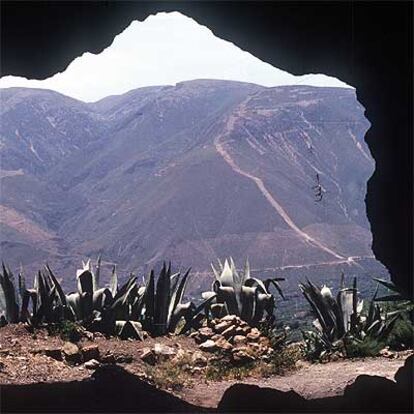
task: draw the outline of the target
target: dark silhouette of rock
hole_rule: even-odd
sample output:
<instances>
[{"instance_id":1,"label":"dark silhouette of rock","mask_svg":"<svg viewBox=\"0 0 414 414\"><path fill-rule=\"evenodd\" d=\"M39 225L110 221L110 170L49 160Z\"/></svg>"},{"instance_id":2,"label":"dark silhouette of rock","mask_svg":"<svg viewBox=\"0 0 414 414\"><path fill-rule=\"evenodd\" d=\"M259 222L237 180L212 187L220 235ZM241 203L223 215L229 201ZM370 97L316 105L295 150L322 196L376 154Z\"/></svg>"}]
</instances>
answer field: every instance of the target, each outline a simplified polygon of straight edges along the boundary
<instances>
[{"instance_id":1,"label":"dark silhouette of rock","mask_svg":"<svg viewBox=\"0 0 414 414\"><path fill-rule=\"evenodd\" d=\"M397 371L395 377L396 383L386 378L377 376L361 375L357 377L353 384L346 387L343 396L332 397L309 400L305 399L293 391L285 392L273 389L244 384L237 384L229 388L224 394L218 406L219 412L345 412L375 412L379 413L408 412L413 412L413 355L406 360L405 365Z\"/></svg>"},{"instance_id":2,"label":"dark silhouette of rock","mask_svg":"<svg viewBox=\"0 0 414 414\"><path fill-rule=\"evenodd\" d=\"M226 390L218 406L218 412L296 412L305 411L307 406L307 401L302 397L293 391L285 392L268 388L262 388L254 385L240 384L236 384Z\"/></svg>"},{"instance_id":3,"label":"dark silhouette of rock","mask_svg":"<svg viewBox=\"0 0 414 414\"><path fill-rule=\"evenodd\" d=\"M200 412L205 411L199 407L189 404L170 394L144 382L116 365L100 366L89 380L65 383L47 383L24 385L1 385L1 412L139 412Z\"/></svg>"}]
</instances>

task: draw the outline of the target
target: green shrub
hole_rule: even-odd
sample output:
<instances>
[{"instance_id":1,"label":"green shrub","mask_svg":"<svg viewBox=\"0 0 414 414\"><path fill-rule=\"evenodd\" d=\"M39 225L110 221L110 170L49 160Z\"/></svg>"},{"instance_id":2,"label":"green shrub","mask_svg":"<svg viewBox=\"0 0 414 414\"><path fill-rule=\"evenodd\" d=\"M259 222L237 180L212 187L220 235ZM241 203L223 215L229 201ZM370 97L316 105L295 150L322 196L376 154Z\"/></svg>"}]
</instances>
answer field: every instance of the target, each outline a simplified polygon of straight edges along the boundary
<instances>
[{"instance_id":1,"label":"green shrub","mask_svg":"<svg viewBox=\"0 0 414 414\"><path fill-rule=\"evenodd\" d=\"M73 342L78 342L82 337L81 331L81 327L77 324L71 321L66 320L53 324L47 324L47 328L49 335L56 336L60 336L62 340Z\"/></svg>"},{"instance_id":2,"label":"green shrub","mask_svg":"<svg viewBox=\"0 0 414 414\"><path fill-rule=\"evenodd\" d=\"M346 356L350 358L365 357L373 357L378 356L379 352L385 347L385 343L377 340L370 337L366 337L362 340L357 340L353 339L344 342L344 347L346 352Z\"/></svg>"},{"instance_id":3,"label":"green shrub","mask_svg":"<svg viewBox=\"0 0 414 414\"><path fill-rule=\"evenodd\" d=\"M403 315L400 319L396 321L395 325L386 343L390 348L397 351L414 348L414 327L408 315Z\"/></svg>"}]
</instances>

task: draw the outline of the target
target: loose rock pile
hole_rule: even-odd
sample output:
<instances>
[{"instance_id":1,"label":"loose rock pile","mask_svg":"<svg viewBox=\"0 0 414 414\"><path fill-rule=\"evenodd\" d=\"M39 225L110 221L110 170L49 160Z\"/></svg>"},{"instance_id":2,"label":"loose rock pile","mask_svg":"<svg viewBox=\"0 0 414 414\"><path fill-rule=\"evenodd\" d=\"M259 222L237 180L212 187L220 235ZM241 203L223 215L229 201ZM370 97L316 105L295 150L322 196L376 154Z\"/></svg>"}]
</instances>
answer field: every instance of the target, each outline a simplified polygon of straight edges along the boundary
<instances>
[{"instance_id":1,"label":"loose rock pile","mask_svg":"<svg viewBox=\"0 0 414 414\"><path fill-rule=\"evenodd\" d=\"M98 345L93 344L85 345L80 345L70 342L65 342L62 347L55 347L41 348L33 350L31 354L42 354L59 361L64 361L71 365L79 365L83 364L84 367L88 369L95 369L99 367L101 363L129 363L133 359L131 355L121 354L116 354L109 352L102 354L99 349Z\"/></svg>"},{"instance_id":2,"label":"loose rock pile","mask_svg":"<svg viewBox=\"0 0 414 414\"><path fill-rule=\"evenodd\" d=\"M230 356L230 360L235 364L241 364L254 361L258 359L269 360L270 356L273 351L271 347L269 338L265 336L256 328L250 327L245 321L234 315L228 315L220 319L216 319L209 321L208 325L201 328L190 335L199 344L199 348L205 352L220 353Z\"/></svg>"},{"instance_id":3,"label":"loose rock pile","mask_svg":"<svg viewBox=\"0 0 414 414\"><path fill-rule=\"evenodd\" d=\"M174 365L183 367L182 369L193 373L202 371L208 365L208 358L200 351L185 350L181 348L175 348L157 343L151 348L143 348L141 355L141 359L146 363L150 365L156 365L164 362L169 361Z\"/></svg>"}]
</instances>

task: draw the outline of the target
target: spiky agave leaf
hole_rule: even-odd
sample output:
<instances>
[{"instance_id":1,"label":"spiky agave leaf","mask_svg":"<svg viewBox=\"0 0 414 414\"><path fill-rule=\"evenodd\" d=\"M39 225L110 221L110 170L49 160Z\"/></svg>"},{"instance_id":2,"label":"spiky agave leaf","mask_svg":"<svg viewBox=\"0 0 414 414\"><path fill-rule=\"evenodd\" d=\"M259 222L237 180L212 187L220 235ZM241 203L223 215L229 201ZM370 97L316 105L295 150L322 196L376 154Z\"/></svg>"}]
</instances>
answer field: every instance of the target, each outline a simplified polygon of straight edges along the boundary
<instances>
[{"instance_id":1,"label":"spiky agave leaf","mask_svg":"<svg viewBox=\"0 0 414 414\"><path fill-rule=\"evenodd\" d=\"M93 309L96 310L100 311L104 308L109 307L111 306L113 302L113 298L111 292L108 288L102 288L93 292L92 300L93 304Z\"/></svg>"},{"instance_id":2,"label":"spiky agave leaf","mask_svg":"<svg viewBox=\"0 0 414 414\"><path fill-rule=\"evenodd\" d=\"M116 269L116 265L114 265L112 270L112 274L110 284L110 290L113 297L114 297L117 295L118 289L118 279Z\"/></svg>"},{"instance_id":3,"label":"spiky agave leaf","mask_svg":"<svg viewBox=\"0 0 414 414\"><path fill-rule=\"evenodd\" d=\"M181 278L178 272L177 281L171 289L172 293L171 295L169 308L168 313L167 322L169 332L175 330L175 325L179 320L187 311L186 309L190 307L190 301L186 304L181 303L184 295L185 289L191 269L188 269L186 273ZM183 309L185 310L178 310Z\"/></svg>"},{"instance_id":4,"label":"spiky agave leaf","mask_svg":"<svg viewBox=\"0 0 414 414\"><path fill-rule=\"evenodd\" d=\"M5 264L2 262L2 268L3 272L0 275L0 282L2 301L4 304L4 308L3 310L5 318L8 323L17 323L19 319L19 310L18 301L13 281L13 275L11 271L7 269Z\"/></svg>"},{"instance_id":5,"label":"spiky agave leaf","mask_svg":"<svg viewBox=\"0 0 414 414\"><path fill-rule=\"evenodd\" d=\"M188 332L191 328L197 329L200 322L204 317L211 303L215 299L215 295L210 297L197 306L191 303L187 315L185 324L179 333L182 334Z\"/></svg>"},{"instance_id":6,"label":"spiky agave leaf","mask_svg":"<svg viewBox=\"0 0 414 414\"><path fill-rule=\"evenodd\" d=\"M56 290L56 292L60 301L61 305L65 306L66 304L66 297L61 286L51 269L47 263L46 265L46 269L49 275Z\"/></svg>"},{"instance_id":7,"label":"spiky agave leaf","mask_svg":"<svg viewBox=\"0 0 414 414\"><path fill-rule=\"evenodd\" d=\"M149 275L145 289L144 298L145 313L144 324L144 328L148 331L153 332L154 321L155 313L155 277L154 270L151 270L150 275Z\"/></svg>"},{"instance_id":8,"label":"spiky agave leaf","mask_svg":"<svg viewBox=\"0 0 414 414\"><path fill-rule=\"evenodd\" d=\"M286 300L281 287L279 283L279 281L284 281L285 279L286 278L274 277L276 278L271 278L265 279L263 283L264 283L266 290L269 291L270 284L271 285L273 285L276 289L283 300Z\"/></svg>"},{"instance_id":9,"label":"spiky agave leaf","mask_svg":"<svg viewBox=\"0 0 414 414\"><path fill-rule=\"evenodd\" d=\"M232 257L225 260L224 265L219 262L221 273L212 264L215 280L212 285L212 291L202 293L203 299L208 299L215 293L216 297L210 306L208 313L215 317L225 312L239 316L247 322L251 324L258 324L265 314L268 321L273 317L273 311L275 307L275 303L273 295L268 290L270 284L274 284L283 297L280 286L277 282L284 279L280 278L268 279L265 281L251 277L250 265L247 259L245 265L244 272L238 272ZM259 294L262 300L259 305L258 302Z\"/></svg>"},{"instance_id":10,"label":"spiky agave leaf","mask_svg":"<svg viewBox=\"0 0 414 414\"><path fill-rule=\"evenodd\" d=\"M31 296L26 287L25 279L23 274L19 273L18 277L19 281L19 291L21 298L21 302L22 302L21 306L19 319L22 321L28 321L30 318L29 305L31 297Z\"/></svg>"},{"instance_id":11,"label":"spiky agave leaf","mask_svg":"<svg viewBox=\"0 0 414 414\"><path fill-rule=\"evenodd\" d=\"M259 293L257 287L243 286L241 290L241 303L240 316L242 320L248 321L252 321L257 310L257 306L258 296Z\"/></svg>"},{"instance_id":12,"label":"spiky agave leaf","mask_svg":"<svg viewBox=\"0 0 414 414\"><path fill-rule=\"evenodd\" d=\"M81 293L88 293L89 295L93 295L94 288L93 287L93 276L91 271L90 270L86 270L81 273L79 273L77 277L78 283L78 291Z\"/></svg>"},{"instance_id":13,"label":"spiky agave leaf","mask_svg":"<svg viewBox=\"0 0 414 414\"><path fill-rule=\"evenodd\" d=\"M154 315L155 335L161 335L165 334L168 330L168 316L169 306L171 299L171 282L170 278L171 274L171 265L170 263L167 269L165 262L156 283L155 306L154 311Z\"/></svg>"},{"instance_id":14,"label":"spiky agave leaf","mask_svg":"<svg viewBox=\"0 0 414 414\"><path fill-rule=\"evenodd\" d=\"M95 266L95 272L92 272L93 276L93 291L95 291L99 289L100 278L101 262L102 257L100 253L99 255Z\"/></svg>"},{"instance_id":15,"label":"spiky agave leaf","mask_svg":"<svg viewBox=\"0 0 414 414\"><path fill-rule=\"evenodd\" d=\"M221 285L217 280L213 286L213 290L216 294L217 301L220 303L225 303L230 314L239 315L239 308L234 287L230 286L225 286Z\"/></svg>"}]
</instances>

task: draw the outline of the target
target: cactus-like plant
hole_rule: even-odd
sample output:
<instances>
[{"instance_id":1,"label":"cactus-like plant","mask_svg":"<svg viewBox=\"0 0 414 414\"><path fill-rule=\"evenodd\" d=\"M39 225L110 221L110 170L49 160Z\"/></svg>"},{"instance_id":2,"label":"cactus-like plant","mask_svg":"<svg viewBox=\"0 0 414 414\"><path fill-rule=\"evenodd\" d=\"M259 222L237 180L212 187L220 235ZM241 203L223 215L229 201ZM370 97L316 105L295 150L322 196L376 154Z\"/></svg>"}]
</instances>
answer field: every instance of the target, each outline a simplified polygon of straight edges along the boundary
<instances>
[{"instance_id":1,"label":"cactus-like plant","mask_svg":"<svg viewBox=\"0 0 414 414\"><path fill-rule=\"evenodd\" d=\"M313 323L315 330L303 332L304 339L308 349L308 353L317 358L338 350L347 353L347 347L356 345L363 341L374 340L378 343L384 341L391 331L398 315L394 313L385 314L375 302L376 293L369 305L367 314L363 313L363 301L358 299L357 282L355 277L351 288L345 287L344 280L344 275L341 275L341 287L335 298L330 289L325 286L321 287L316 286L310 281L299 285L304 296L310 305L316 318Z\"/></svg>"},{"instance_id":2,"label":"cactus-like plant","mask_svg":"<svg viewBox=\"0 0 414 414\"><path fill-rule=\"evenodd\" d=\"M190 269L182 276L181 273L171 273L171 263L168 266L164 263L156 282L154 270L152 270L146 283L144 297L144 311L142 321L144 328L154 336L159 336L171 332L176 332L179 323L182 319L184 322L183 326L178 333L184 333L193 327L200 321L201 313L205 307L212 299L205 301L197 307L190 301L182 303L186 285L189 277Z\"/></svg>"},{"instance_id":3,"label":"cactus-like plant","mask_svg":"<svg viewBox=\"0 0 414 414\"><path fill-rule=\"evenodd\" d=\"M143 303L143 296L144 288L137 285L137 278L131 274L128 280L120 287L118 284L118 279L115 266L113 269L109 288L107 287L99 288L101 261L99 256L95 268L94 272L90 260L86 262L82 262L82 269L79 269L76 274L78 290L67 295L67 301L76 316L76 319L89 329L102 332L111 335L118 335L123 338L131 337L142 339L142 327L138 321L141 316Z\"/></svg>"},{"instance_id":4,"label":"cactus-like plant","mask_svg":"<svg viewBox=\"0 0 414 414\"><path fill-rule=\"evenodd\" d=\"M246 260L244 271L238 271L231 257L225 260L224 265L218 260L219 267L216 269L213 264L211 265L215 279L212 285L211 291L205 292L201 295L204 299L215 298L209 307L209 311L212 317L221 317L227 314L233 314L238 316L247 322L250 326L255 326L264 321L274 321L275 297L268 289L272 285L276 288L280 295L284 298L281 288L278 282L284 280L283 278L270 278L263 280L257 278L251 277L250 266L248 260Z\"/></svg>"},{"instance_id":5,"label":"cactus-like plant","mask_svg":"<svg viewBox=\"0 0 414 414\"><path fill-rule=\"evenodd\" d=\"M19 308L18 299L15 288L13 280L13 276L12 272L8 269L4 263L2 263L2 273L0 273L0 315L2 324L9 323L15 323L19 321Z\"/></svg>"}]
</instances>

